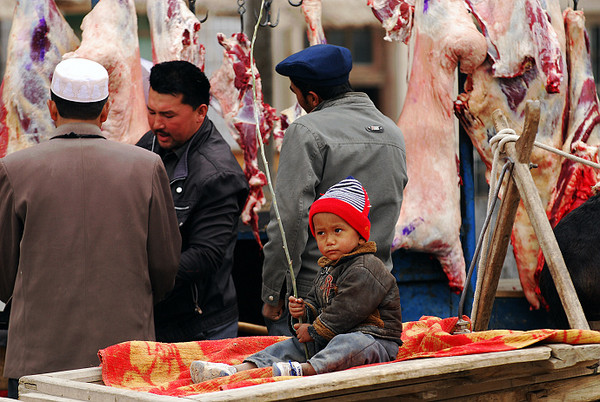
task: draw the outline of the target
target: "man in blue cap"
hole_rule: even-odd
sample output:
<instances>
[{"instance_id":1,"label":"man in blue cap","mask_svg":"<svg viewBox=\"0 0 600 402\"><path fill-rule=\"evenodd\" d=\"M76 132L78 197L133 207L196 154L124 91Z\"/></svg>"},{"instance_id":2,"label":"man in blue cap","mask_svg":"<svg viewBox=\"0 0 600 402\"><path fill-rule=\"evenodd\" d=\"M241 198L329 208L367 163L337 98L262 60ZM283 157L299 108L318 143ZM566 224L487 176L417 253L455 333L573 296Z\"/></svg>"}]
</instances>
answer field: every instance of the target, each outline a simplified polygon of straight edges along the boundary
<instances>
[{"instance_id":1,"label":"man in blue cap","mask_svg":"<svg viewBox=\"0 0 600 402\"><path fill-rule=\"evenodd\" d=\"M309 206L331 186L348 176L353 176L363 184L375 207L370 212L372 237L378 246L377 256L392 270L391 246L407 179L404 137L397 125L379 111L365 93L354 92L349 82L349 75L352 68L352 56L347 48L328 44L319 44L307 48L284 59L276 67L277 73L290 78L290 88L307 114L297 119L287 128L281 149L275 191L296 278L298 297L306 296L319 269L317 261L320 256L316 241L308 229ZM273 211L271 211L271 219L267 229L268 241L264 248L264 256L262 288L263 313L270 335L291 335L285 300L292 290L279 227Z\"/></svg>"}]
</instances>

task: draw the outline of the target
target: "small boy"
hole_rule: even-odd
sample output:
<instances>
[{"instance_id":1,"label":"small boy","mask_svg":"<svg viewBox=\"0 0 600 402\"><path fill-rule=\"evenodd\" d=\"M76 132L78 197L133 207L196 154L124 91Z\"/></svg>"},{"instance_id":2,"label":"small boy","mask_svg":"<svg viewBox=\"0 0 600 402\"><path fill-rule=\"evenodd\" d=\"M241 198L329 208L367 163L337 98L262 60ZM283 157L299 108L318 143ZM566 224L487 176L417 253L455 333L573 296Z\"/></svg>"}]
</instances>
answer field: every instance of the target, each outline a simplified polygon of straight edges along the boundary
<instances>
[{"instance_id":1,"label":"small boy","mask_svg":"<svg viewBox=\"0 0 600 402\"><path fill-rule=\"evenodd\" d=\"M359 181L351 176L330 188L326 193L312 204L309 213L309 225L323 256L318 260L322 269L316 278L306 300L289 296L289 309L291 316L302 321L293 325L297 336L274 344L246 358L242 364L233 366L221 363L194 361L190 367L192 380L196 383L254 368L273 366L273 376L294 376L311 375L342 370L361 365L390 361L396 358L401 340L402 325L399 292L395 278L375 255L376 247L375 242L368 242L370 231L369 209L370 205L367 193ZM308 347L310 357L307 361L304 344Z\"/></svg>"}]
</instances>

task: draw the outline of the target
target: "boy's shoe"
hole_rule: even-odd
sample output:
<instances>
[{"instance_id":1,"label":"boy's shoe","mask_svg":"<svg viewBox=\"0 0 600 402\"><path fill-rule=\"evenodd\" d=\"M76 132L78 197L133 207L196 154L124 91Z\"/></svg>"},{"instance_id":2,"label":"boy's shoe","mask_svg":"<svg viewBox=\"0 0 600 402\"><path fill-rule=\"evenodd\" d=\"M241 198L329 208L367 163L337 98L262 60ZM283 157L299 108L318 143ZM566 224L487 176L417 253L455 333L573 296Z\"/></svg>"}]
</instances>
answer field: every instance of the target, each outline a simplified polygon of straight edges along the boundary
<instances>
[{"instance_id":1,"label":"boy's shoe","mask_svg":"<svg viewBox=\"0 0 600 402\"><path fill-rule=\"evenodd\" d=\"M300 362L291 361L286 362L277 362L273 364L273 376L302 376L302 368Z\"/></svg>"},{"instance_id":2,"label":"boy's shoe","mask_svg":"<svg viewBox=\"0 0 600 402\"><path fill-rule=\"evenodd\" d=\"M219 377L228 376L236 373L236 369L232 366L227 364L204 361L193 361L190 366L190 370L191 378L194 383L198 383Z\"/></svg>"}]
</instances>

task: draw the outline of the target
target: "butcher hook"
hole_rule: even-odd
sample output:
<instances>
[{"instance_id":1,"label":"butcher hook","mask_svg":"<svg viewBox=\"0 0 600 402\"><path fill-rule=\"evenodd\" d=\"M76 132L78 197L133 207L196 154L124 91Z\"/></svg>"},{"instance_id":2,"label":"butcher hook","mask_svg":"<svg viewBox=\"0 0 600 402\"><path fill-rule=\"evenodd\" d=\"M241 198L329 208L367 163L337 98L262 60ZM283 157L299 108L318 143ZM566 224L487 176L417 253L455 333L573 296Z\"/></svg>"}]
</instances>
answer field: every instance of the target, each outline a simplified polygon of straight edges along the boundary
<instances>
[{"instance_id":1,"label":"butcher hook","mask_svg":"<svg viewBox=\"0 0 600 402\"><path fill-rule=\"evenodd\" d=\"M188 0L189 2L189 8L195 15L195 4L196 0ZM207 22L206 21L208 17L208 9L206 15L203 19L199 20L200 24L201 23Z\"/></svg>"},{"instance_id":2,"label":"butcher hook","mask_svg":"<svg viewBox=\"0 0 600 402\"><path fill-rule=\"evenodd\" d=\"M301 0L297 3L294 3L290 0L288 0L288 2L291 6L296 7L298 7L302 5L303 4L303 0Z\"/></svg>"},{"instance_id":3,"label":"butcher hook","mask_svg":"<svg viewBox=\"0 0 600 402\"><path fill-rule=\"evenodd\" d=\"M259 25L264 27L268 26L272 28L276 27L278 25L279 21L280 14L280 10L278 10L278 13L276 21L274 22L271 21L271 8L272 0L266 0L263 6L266 17L265 16L265 21L260 23Z\"/></svg>"},{"instance_id":4,"label":"butcher hook","mask_svg":"<svg viewBox=\"0 0 600 402\"><path fill-rule=\"evenodd\" d=\"M238 14L240 15L240 19L241 27L240 32L243 32L244 30L244 15L246 11L245 2L245 0L237 0L238 8Z\"/></svg>"}]
</instances>

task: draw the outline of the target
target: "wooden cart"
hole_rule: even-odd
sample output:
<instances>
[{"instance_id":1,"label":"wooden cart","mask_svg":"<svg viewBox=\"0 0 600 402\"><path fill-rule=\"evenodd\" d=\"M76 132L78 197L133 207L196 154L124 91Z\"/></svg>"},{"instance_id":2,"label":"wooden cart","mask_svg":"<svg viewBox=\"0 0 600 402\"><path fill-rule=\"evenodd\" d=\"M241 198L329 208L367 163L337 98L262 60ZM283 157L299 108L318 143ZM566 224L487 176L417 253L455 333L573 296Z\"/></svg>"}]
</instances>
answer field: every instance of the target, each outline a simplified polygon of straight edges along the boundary
<instances>
[{"instance_id":1,"label":"wooden cart","mask_svg":"<svg viewBox=\"0 0 600 402\"><path fill-rule=\"evenodd\" d=\"M591 401L600 399L600 376L597 370L600 353L600 345L576 345L554 344L509 351L436 358L424 358L355 369L224 391L178 398L120 389L102 385L101 368L93 368L22 377L20 381L20 399L26 401L46 401L50 400L67 401L173 401L180 400L229 401L256 400L264 401L285 400L297 401L314 400L427 400L431 401L459 399L463 401L493 400L500 401L534 401L542 398L546 401Z\"/></svg>"}]
</instances>

